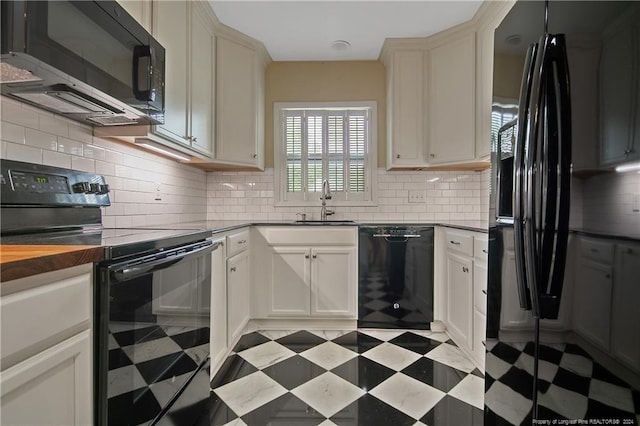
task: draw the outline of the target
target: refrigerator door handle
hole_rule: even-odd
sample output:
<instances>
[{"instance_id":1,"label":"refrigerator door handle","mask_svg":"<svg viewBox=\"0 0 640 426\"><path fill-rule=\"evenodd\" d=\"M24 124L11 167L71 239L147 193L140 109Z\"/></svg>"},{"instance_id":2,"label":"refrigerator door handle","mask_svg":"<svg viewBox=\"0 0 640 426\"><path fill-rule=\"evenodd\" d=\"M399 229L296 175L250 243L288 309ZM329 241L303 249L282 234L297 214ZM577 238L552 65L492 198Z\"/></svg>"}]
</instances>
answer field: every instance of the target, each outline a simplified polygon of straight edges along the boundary
<instances>
[{"instance_id":1,"label":"refrigerator door handle","mask_svg":"<svg viewBox=\"0 0 640 426\"><path fill-rule=\"evenodd\" d=\"M538 51L538 44L530 44L526 57L521 86L518 113L517 135L514 153L514 194L513 198L514 240L518 296L521 308L527 310L531 310L531 301L529 287L525 270L525 250L524 246L525 206L524 193L525 185L524 181L527 173L525 161L525 155L527 147L530 143L527 132L529 128L528 124L530 113L530 101L536 58Z\"/></svg>"}]
</instances>

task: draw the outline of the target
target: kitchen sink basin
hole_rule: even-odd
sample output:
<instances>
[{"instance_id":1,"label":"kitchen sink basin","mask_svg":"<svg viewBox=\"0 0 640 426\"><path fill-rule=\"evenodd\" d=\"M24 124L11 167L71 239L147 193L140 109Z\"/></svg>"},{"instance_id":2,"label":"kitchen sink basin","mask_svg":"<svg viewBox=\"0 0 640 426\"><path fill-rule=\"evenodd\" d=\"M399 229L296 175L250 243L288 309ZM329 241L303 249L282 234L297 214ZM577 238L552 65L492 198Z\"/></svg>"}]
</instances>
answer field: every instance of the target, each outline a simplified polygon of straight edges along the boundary
<instances>
[{"instance_id":1,"label":"kitchen sink basin","mask_svg":"<svg viewBox=\"0 0 640 426\"><path fill-rule=\"evenodd\" d=\"M323 224L355 224L355 221L351 220L296 220L295 223L306 224L320 225Z\"/></svg>"}]
</instances>

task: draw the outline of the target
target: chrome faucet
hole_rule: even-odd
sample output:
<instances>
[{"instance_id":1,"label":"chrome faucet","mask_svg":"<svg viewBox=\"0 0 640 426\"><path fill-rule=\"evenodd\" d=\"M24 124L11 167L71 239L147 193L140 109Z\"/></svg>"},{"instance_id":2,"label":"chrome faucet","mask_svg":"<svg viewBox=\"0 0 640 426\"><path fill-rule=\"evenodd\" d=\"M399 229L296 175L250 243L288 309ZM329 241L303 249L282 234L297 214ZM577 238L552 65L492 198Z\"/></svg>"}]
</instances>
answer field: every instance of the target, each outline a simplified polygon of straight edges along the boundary
<instances>
[{"instance_id":1,"label":"chrome faucet","mask_svg":"<svg viewBox=\"0 0 640 426\"><path fill-rule=\"evenodd\" d=\"M336 213L332 210L327 209L326 204L326 200L332 198L329 183L326 178L322 183L322 194L321 198L322 202L321 209L321 220L323 221L327 220L327 216L335 214Z\"/></svg>"}]
</instances>

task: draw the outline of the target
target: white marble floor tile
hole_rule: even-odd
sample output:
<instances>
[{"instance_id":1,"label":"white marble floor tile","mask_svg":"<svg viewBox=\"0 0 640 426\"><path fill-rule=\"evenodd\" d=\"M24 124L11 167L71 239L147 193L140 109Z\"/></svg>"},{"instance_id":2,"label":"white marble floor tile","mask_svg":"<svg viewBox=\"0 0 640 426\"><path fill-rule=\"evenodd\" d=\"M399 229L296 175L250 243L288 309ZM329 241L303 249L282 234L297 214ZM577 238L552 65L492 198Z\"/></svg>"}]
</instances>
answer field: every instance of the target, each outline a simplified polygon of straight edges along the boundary
<instances>
[{"instance_id":1,"label":"white marble floor tile","mask_svg":"<svg viewBox=\"0 0 640 426\"><path fill-rule=\"evenodd\" d=\"M327 340L333 340L344 335L353 331L355 330L308 330L309 332Z\"/></svg>"},{"instance_id":2,"label":"white marble floor tile","mask_svg":"<svg viewBox=\"0 0 640 426\"><path fill-rule=\"evenodd\" d=\"M186 381L190 377L191 373L186 373L186 374L151 384L149 387L158 402L163 406L165 406ZM193 387L186 387L185 392L193 391Z\"/></svg>"},{"instance_id":3,"label":"white marble floor tile","mask_svg":"<svg viewBox=\"0 0 640 426\"><path fill-rule=\"evenodd\" d=\"M107 390L108 388L108 398L122 394L127 392L147 386L147 383L133 364L113 370L109 370L107 379L108 383Z\"/></svg>"},{"instance_id":4,"label":"white marble floor tile","mask_svg":"<svg viewBox=\"0 0 640 426\"><path fill-rule=\"evenodd\" d=\"M472 372L475 368L475 366L460 349L446 343L443 343L425 355L424 356L449 366L468 373Z\"/></svg>"},{"instance_id":5,"label":"white marble floor tile","mask_svg":"<svg viewBox=\"0 0 640 426\"><path fill-rule=\"evenodd\" d=\"M189 326L182 326L172 325L170 326L161 326L161 327L166 334L170 336L176 335L195 330L197 329L197 327Z\"/></svg>"},{"instance_id":6,"label":"white marble floor tile","mask_svg":"<svg viewBox=\"0 0 640 426\"><path fill-rule=\"evenodd\" d=\"M169 337L162 338L153 340L130 346L123 347L122 349L135 364L139 363L157 358L174 353L183 352L183 349Z\"/></svg>"},{"instance_id":7,"label":"white marble floor tile","mask_svg":"<svg viewBox=\"0 0 640 426\"><path fill-rule=\"evenodd\" d=\"M557 364L553 363L540 359L538 361L538 377L548 382L552 382L558 371L559 367ZM532 376L534 375L534 357L523 352L519 357L513 365L517 367L526 371Z\"/></svg>"},{"instance_id":8,"label":"white marble floor tile","mask_svg":"<svg viewBox=\"0 0 640 426\"><path fill-rule=\"evenodd\" d=\"M360 355L393 369L399 371L421 358L421 356L414 352L392 344L385 342Z\"/></svg>"},{"instance_id":9,"label":"white marble floor tile","mask_svg":"<svg viewBox=\"0 0 640 426\"><path fill-rule=\"evenodd\" d=\"M575 354L568 353L564 352L562 358L560 362L560 366L567 370L582 376L591 378L593 370L593 361L583 356Z\"/></svg>"},{"instance_id":10,"label":"white marble floor tile","mask_svg":"<svg viewBox=\"0 0 640 426\"><path fill-rule=\"evenodd\" d=\"M330 372L327 372L299 386L290 392L326 417L330 417L350 404L366 393L363 390Z\"/></svg>"},{"instance_id":11,"label":"white marble floor tile","mask_svg":"<svg viewBox=\"0 0 640 426\"><path fill-rule=\"evenodd\" d=\"M287 336L297 331L294 330L259 330L258 332L268 338L274 340Z\"/></svg>"},{"instance_id":12,"label":"white marble floor tile","mask_svg":"<svg viewBox=\"0 0 640 426\"><path fill-rule=\"evenodd\" d=\"M589 392L589 397L610 406L629 412L635 412L632 394L630 390L610 383L595 379L591 380Z\"/></svg>"},{"instance_id":13,"label":"white marble floor tile","mask_svg":"<svg viewBox=\"0 0 640 426\"><path fill-rule=\"evenodd\" d=\"M359 331L373 337L383 341L387 341L392 339L404 333L406 330L396 330L374 329L359 329Z\"/></svg>"},{"instance_id":14,"label":"white marble floor tile","mask_svg":"<svg viewBox=\"0 0 640 426\"><path fill-rule=\"evenodd\" d=\"M317 426L337 426L336 424L328 419L325 420Z\"/></svg>"},{"instance_id":15,"label":"white marble floor tile","mask_svg":"<svg viewBox=\"0 0 640 426\"><path fill-rule=\"evenodd\" d=\"M370 394L412 417L415 419L420 419L440 401L447 394L426 384L401 373L397 373L376 387L369 391Z\"/></svg>"},{"instance_id":16,"label":"white marble floor tile","mask_svg":"<svg viewBox=\"0 0 640 426\"><path fill-rule=\"evenodd\" d=\"M419 421L417 422L412 426L427 426L426 424Z\"/></svg>"},{"instance_id":17,"label":"white marble floor tile","mask_svg":"<svg viewBox=\"0 0 640 426\"><path fill-rule=\"evenodd\" d=\"M547 392L540 393L538 399L538 404L550 409L564 417L571 419L580 419L584 418L588 407L588 398L583 395L555 385L551 384Z\"/></svg>"},{"instance_id":18,"label":"white marble floor tile","mask_svg":"<svg viewBox=\"0 0 640 426\"><path fill-rule=\"evenodd\" d=\"M499 381L495 381L488 390L485 396L485 403L492 411L512 424L520 425L531 410L532 401L521 395Z\"/></svg>"},{"instance_id":19,"label":"white marble floor tile","mask_svg":"<svg viewBox=\"0 0 640 426\"><path fill-rule=\"evenodd\" d=\"M248 426L242 419L238 418L234 420L233 420L230 422L225 424L224 426Z\"/></svg>"},{"instance_id":20,"label":"white marble floor tile","mask_svg":"<svg viewBox=\"0 0 640 426\"><path fill-rule=\"evenodd\" d=\"M442 332L435 332L428 330L411 330L412 333L443 343L450 339L449 337L446 333Z\"/></svg>"},{"instance_id":21,"label":"white marble floor tile","mask_svg":"<svg viewBox=\"0 0 640 426\"><path fill-rule=\"evenodd\" d=\"M288 391L285 388L262 372L258 371L217 388L213 390L238 416L242 416L284 394Z\"/></svg>"},{"instance_id":22,"label":"white marble floor tile","mask_svg":"<svg viewBox=\"0 0 640 426\"><path fill-rule=\"evenodd\" d=\"M490 372L490 374L494 379L498 379L508 372L512 366L512 364L506 362L497 356L488 351L485 358L485 365L486 371Z\"/></svg>"},{"instance_id":23,"label":"white marble floor tile","mask_svg":"<svg viewBox=\"0 0 640 426\"><path fill-rule=\"evenodd\" d=\"M109 350L117 348L121 347L120 346L117 342L112 335L113 334L108 334L108 348Z\"/></svg>"},{"instance_id":24,"label":"white marble floor tile","mask_svg":"<svg viewBox=\"0 0 640 426\"><path fill-rule=\"evenodd\" d=\"M484 410L484 380L477 376L469 374L452 389L448 393L448 394L481 410Z\"/></svg>"},{"instance_id":25,"label":"white marble floor tile","mask_svg":"<svg viewBox=\"0 0 640 426\"><path fill-rule=\"evenodd\" d=\"M275 364L296 354L295 352L275 342L271 341L252 347L238 353L238 355L259 369L262 369Z\"/></svg>"},{"instance_id":26,"label":"white marble floor tile","mask_svg":"<svg viewBox=\"0 0 640 426\"><path fill-rule=\"evenodd\" d=\"M303 352L299 355L328 370L330 370L356 357L358 354L335 343L328 341Z\"/></svg>"}]
</instances>

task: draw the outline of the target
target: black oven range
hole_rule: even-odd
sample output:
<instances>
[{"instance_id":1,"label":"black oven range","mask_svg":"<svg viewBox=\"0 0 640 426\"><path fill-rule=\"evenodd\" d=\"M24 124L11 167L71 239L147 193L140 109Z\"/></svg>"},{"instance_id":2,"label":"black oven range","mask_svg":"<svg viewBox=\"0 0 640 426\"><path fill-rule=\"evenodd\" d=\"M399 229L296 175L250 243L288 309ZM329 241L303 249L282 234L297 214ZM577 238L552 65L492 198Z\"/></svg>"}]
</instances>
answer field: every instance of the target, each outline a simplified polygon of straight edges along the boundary
<instances>
[{"instance_id":1,"label":"black oven range","mask_svg":"<svg viewBox=\"0 0 640 426\"><path fill-rule=\"evenodd\" d=\"M203 229L102 228L102 209L109 205L109 187L102 176L65 169L2 159L0 185L2 192L2 244L102 245L105 258L94 267L94 409L96 425L120 425L191 424L208 415L206 409L209 396L209 370L211 253L219 247L210 240L211 233Z\"/></svg>"}]
</instances>

